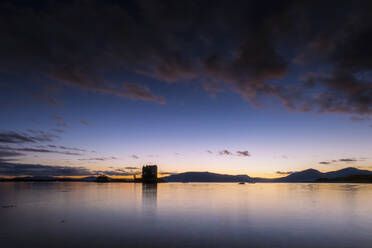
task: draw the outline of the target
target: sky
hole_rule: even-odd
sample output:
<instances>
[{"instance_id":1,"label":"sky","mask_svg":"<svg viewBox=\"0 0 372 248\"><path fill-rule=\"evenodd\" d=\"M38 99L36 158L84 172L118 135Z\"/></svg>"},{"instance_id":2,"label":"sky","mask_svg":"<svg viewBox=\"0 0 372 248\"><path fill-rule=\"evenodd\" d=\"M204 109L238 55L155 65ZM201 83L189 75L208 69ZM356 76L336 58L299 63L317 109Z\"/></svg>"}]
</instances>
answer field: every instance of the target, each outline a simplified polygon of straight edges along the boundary
<instances>
[{"instance_id":1,"label":"sky","mask_svg":"<svg viewBox=\"0 0 372 248\"><path fill-rule=\"evenodd\" d=\"M329 171L351 166L365 169L372 168L372 73L372 5L369 1L318 1L148 1L1 1L0 9L0 176L48 175L53 176L81 176L103 174L114 176L125 176L146 164L157 164L162 175L190 171L207 171L230 174L246 174L250 176L277 177L308 168Z\"/></svg>"}]
</instances>

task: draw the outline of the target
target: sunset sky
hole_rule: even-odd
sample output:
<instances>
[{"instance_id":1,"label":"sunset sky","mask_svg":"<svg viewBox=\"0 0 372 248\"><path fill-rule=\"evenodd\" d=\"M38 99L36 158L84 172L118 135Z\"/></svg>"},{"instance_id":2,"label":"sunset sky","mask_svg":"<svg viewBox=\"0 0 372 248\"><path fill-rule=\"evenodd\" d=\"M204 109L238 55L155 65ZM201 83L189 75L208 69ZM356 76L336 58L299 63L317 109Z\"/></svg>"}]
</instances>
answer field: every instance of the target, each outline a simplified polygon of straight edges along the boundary
<instances>
[{"instance_id":1,"label":"sunset sky","mask_svg":"<svg viewBox=\"0 0 372 248\"><path fill-rule=\"evenodd\" d=\"M274 177L309 168L327 171L351 166L372 169L372 46L372 4L368 1L337 1L337 9L331 1L186 1L45 1L6 1L1 3L0 32L0 176L17 176L31 174L27 170L39 171L33 175L76 176L93 174L126 175L132 168L151 163L159 165L161 174L189 171L207 171L231 174L247 174L251 176ZM15 172L13 164L21 168Z\"/></svg>"}]
</instances>

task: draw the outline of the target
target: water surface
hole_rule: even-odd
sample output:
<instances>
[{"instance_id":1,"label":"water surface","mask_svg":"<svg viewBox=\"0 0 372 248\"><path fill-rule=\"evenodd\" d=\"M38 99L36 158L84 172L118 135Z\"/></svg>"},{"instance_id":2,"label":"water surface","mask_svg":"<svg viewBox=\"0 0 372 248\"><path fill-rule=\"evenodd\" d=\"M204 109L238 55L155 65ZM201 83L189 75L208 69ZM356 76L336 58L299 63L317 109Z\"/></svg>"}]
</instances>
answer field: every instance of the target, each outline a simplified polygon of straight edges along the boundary
<instances>
[{"instance_id":1,"label":"water surface","mask_svg":"<svg viewBox=\"0 0 372 248\"><path fill-rule=\"evenodd\" d=\"M109 183L105 184L72 182L34 183L0 183L0 248L15 247L199 247L372 247L372 185L364 184L276 184L267 183L239 185L235 183L171 183L154 186L126 183Z\"/></svg>"}]
</instances>

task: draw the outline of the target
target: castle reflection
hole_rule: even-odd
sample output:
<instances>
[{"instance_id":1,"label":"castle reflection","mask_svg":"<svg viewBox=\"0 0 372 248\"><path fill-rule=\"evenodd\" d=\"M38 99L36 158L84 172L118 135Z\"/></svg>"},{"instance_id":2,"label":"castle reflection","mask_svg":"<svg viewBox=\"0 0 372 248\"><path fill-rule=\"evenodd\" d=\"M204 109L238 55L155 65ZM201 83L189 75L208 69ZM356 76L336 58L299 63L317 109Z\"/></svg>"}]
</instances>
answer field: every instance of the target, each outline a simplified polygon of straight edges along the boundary
<instances>
[{"instance_id":1,"label":"castle reflection","mask_svg":"<svg viewBox=\"0 0 372 248\"><path fill-rule=\"evenodd\" d=\"M157 183L153 183L155 184L142 184L142 204L143 210L149 213L155 213L157 208L157 187L158 187Z\"/></svg>"}]
</instances>

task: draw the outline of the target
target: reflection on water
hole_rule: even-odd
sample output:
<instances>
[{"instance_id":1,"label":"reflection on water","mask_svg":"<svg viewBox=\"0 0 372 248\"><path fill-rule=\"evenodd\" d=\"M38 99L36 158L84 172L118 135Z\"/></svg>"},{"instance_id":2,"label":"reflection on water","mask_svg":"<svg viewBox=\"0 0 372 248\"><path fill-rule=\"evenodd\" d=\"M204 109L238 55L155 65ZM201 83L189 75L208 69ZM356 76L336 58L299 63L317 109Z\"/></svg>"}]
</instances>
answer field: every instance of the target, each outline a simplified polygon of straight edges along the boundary
<instances>
[{"instance_id":1,"label":"reflection on water","mask_svg":"<svg viewBox=\"0 0 372 248\"><path fill-rule=\"evenodd\" d=\"M144 213L142 214L146 214L147 217L151 215L152 216L156 216L157 204L157 190L158 184L143 184L142 187L142 208Z\"/></svg>"},{"instance_id":2,"label":"reflection on water","mask_svg":"<svg viewBox=\"0 0 372 248\"><path fill-rule=\"evenodd\" d=\"M372 185L360 184L250 184L241 185L227 183L215 184L202 183L145 185L125 183L98 184L94 183L0 183L0 247L140 247L372 247Z\"/></svg>"},{"instance_id":3,"label":"reflection on water","mask_svg":"<svg viewBox=\"0 0 372 248\"><path fill-rule=\"evenodd\" d=\"M142 203L145 208L150 207L148 208L154 209L156 208L157 202L157 188L158 184L143 184L142 187Z\"/></svg>"}]
</instances>

